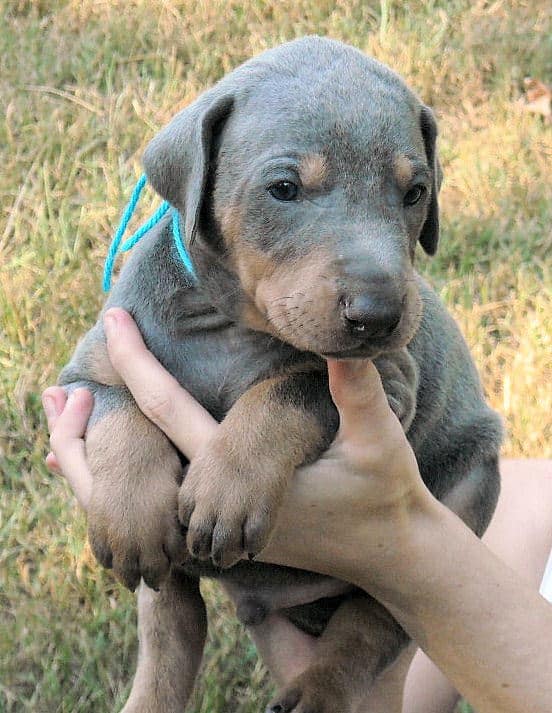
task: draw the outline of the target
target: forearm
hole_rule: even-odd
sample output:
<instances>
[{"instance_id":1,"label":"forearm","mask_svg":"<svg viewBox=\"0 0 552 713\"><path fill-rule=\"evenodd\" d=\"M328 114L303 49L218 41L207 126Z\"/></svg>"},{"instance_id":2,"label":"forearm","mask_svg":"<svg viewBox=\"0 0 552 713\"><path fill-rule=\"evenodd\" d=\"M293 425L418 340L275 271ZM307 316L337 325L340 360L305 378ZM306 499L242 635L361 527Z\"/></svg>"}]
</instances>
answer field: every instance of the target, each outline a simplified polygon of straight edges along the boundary
<instances>
[{"instance_id":1,"label":"forearm","mask_svg":"<svg viewBox=\"0 0 552 713\"><path fill-rule=\"evenodd\" d=\"M285 503L279 528L264 555L276 562L313 569L353 582L378 598L480 713L549 713L552 699L552 607L500 560L453 514L429 495L419 498L416 506L397 511L393 526L385 534L381 526L376 527L378 542L374 543L374 525L359 514L349 512L350 535L344 543L342 526L343 513L333 513L324 503L324 486L317 486L316 499L309 492L308 482L299 479L293 484L291 497L299 498L304 516L299 524L287 517ZM326 507L326 526L317 539L309 531L311 518L320 521L315 509ZM366 561L367 542L381 551L381 565L372 557ZM341 532L340 538L334 537L334 529Z\"/></svg>"},{"instance_id":2,"label":"forearm","mask_svg":"<svg viewBox=\"0 0 552 713\"><path fill-rule=\"evenodd\" d=\"M488 550L462 522L442 505L436 503L425 515L425 522L419 522L396 590L386 595L388 608L480 713L548 713L552 703L552 607ZM370 573L361 585L370 588Z\"/></svg>"}]
</instances>

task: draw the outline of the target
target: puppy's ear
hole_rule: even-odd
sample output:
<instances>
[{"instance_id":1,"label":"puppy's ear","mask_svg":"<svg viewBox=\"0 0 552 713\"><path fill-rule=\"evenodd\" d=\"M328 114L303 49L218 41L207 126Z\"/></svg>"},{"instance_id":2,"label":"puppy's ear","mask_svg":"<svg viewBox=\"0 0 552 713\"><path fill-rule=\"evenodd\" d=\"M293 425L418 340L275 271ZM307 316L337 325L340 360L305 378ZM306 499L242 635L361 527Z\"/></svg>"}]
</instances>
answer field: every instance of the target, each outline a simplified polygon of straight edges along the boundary
<instances>
[{"instance_id":1,"label":"puppy's ear","mask_svg":"<svg viewBox=\"0 0 552 713\"><path fill-rule=\"evenodd\" d=\"M434 255L436 251L439 237L439 217L438 194L442 180L442 173L436 150L437 126L432 111L423 105L420 116L420 125L425 147L427 162L433 173L430 203L426 219L419 237L420 244L428 255Z\"/></svg>"},{"instance_id":2,"label":"puppy's ear","mask_svg":"<svg viewBox=\"0 0 552 713\"><path fill-rule=\"evenodd\" d=\"M146 174L150 183L161 196L180 211L184 218L185 226L185 238L188 245L194 241L208 177L211 149L215 131L220 124L231 112L234 100L232 95L222 92L216 87L204 94L197 100L174 117L171 122L154 137L147 147L143 159Z\"/></svg>"}]
</instances>

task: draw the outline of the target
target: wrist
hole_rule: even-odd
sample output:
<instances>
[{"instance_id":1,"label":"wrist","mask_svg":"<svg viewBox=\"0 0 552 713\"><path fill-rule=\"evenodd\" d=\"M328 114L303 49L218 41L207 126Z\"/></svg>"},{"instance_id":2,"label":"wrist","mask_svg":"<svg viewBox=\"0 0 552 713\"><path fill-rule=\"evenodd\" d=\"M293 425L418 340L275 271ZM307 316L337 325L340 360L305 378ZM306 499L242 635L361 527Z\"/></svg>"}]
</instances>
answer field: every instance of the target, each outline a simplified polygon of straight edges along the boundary
<instances>
[{"instance_id":1,"label":"wrist","mask_svg":"<svg viewBox=\"0 0 552 713\"><path fill-rule=\"evenodd\" d=\"M427 584L427 561L435 556L435 550L441 548L446 516L456 517L444 506L422 484L393 506L388 508L382 523L376 529L370 520L359 523L355 538L359 545L359 560L352 565L353 583L394 607L403 607L406 614L415 606L416 598L423 585ZM372 542L371 549L377 549L370 561L362 565L363 552L367 542ZM374 542L374 530L378 539Z\"/></svg>"},{"instance_id":2,"label":"wrist","mask_svg":"<svg viewBox=\"0 0 552 713\"><path fill-rule=\"evenodd\" d=\"M366 484L365 476L343 478L347 498L340 499L333 472L327 480L324 469L318 464L314 478L304 469L305 477L295 478L280 509L277 525L270 542L261 555L261 559L279 564L318 572L353 583L371 593L388 592L390 598L401 600L404 591L409 591L403 582L416 574L415 570L409 574L418 556L418 541L428 537L437 520L436 506L441 508L420 479L405 488L398 488L392 497L378 498L375 503L367 504L364 495Z\"/></svg>"}]
</instances>

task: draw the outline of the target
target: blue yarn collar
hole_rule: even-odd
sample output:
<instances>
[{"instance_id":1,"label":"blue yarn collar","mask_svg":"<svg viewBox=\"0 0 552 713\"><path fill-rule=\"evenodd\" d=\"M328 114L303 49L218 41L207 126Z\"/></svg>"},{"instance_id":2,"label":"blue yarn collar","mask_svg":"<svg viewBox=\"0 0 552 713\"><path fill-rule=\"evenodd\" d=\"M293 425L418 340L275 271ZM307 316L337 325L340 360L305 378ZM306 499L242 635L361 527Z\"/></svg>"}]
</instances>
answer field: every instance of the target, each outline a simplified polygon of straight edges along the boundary
<instances>
[{"instance_id":1,"label":"blue yarn collar","mask_svg":"<svg viewBox=\"0 0 552 713\"><path fill-rule=\"evenodd\" d=\"M143 173L133 191L129 202L126 208L108 251L104 266L103 281L103 289L105 293L110 291L115 260L119 251L126 252L136 245L146 233L154 227L171 208L170 204L166 200L145 223L121 245L122 240L148 178ZM172 207L172 226L173 238L179 255L188 273L195 279L196 275L191 259L183 243L180 225L180 215L176 209Z\"/></svg>"}]
</instances>

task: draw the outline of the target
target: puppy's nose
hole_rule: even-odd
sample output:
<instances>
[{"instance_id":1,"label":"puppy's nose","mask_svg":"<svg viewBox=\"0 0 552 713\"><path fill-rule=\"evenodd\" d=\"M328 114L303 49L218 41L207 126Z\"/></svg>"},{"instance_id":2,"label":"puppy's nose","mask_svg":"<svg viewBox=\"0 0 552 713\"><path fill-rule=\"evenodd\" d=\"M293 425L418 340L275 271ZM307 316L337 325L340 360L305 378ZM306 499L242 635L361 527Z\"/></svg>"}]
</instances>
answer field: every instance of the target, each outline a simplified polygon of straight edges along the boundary
<instances>
[{"instance_id":1,"label":"puppy's nose","mask_svg":"<svg viewBox=\"0 0 552 713\"><path fill-rule=\"evenodd\" d=\"M351 330L367 337L384 337L390 335L396 328L401 320L403 303L397 296L389 296L384 297L368 294L360 294L352 297L346 297L341 300L344 319Z\"/></svg>"}]
</instances>

